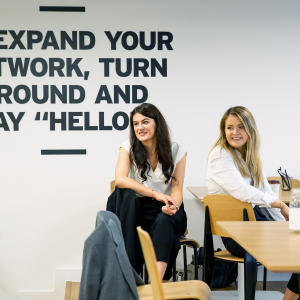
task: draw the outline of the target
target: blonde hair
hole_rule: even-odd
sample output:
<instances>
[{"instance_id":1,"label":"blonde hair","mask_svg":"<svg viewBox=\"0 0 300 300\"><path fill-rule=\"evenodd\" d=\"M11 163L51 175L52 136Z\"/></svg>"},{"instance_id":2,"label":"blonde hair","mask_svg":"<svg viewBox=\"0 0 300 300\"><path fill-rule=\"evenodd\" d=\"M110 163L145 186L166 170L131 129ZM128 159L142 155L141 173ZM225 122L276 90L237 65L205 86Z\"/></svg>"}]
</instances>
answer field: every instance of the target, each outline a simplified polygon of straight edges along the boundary
<instances>
[{"instance_id":1,"label":"blonde hair","mask_svg":"<svg viewBox=\"0 0 300 300\"><path fill-rule=\"evenodd\" d=\"M254 182L254 186L257 187L261 184L264 188L264 180L262 170L262 165L259 153L260 142L260 138L254 117L248 109L242 106L238 106L230 108L226 111L222 118L220 122L220 134L217 140L212 148L210 152L217 146L228 151L232 157L238 168L243 177L252 177ZM245 163L241 160L236 149L231 146L228 142L226 138L225 129L225 123L229 115L237 116L241 121L248 135L248 139L246 145L246 158Z\"/></svg>"}]
</instances>

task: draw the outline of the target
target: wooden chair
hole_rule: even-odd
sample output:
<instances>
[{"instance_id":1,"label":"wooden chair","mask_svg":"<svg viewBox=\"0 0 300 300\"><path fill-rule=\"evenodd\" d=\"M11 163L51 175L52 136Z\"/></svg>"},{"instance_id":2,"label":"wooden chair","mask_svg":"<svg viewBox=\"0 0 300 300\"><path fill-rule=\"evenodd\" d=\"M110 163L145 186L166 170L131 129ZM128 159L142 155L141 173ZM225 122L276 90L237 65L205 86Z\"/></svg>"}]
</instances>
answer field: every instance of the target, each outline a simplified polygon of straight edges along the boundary
<instances>
[{"instance_id":1,"label":"wooden chair","mask_svg":"<svg viewBox=\"0 0 300 300\"><path fill-rule=\"evenodd\" d=\"M204 250L204 269L203 274L204 280L211 288L212 282L214 260L219 259L228 261L232 261L240 263L244 263L245 294L245 300L254 299L255 295L251 294L251 286L254 287L252 291L255 291L255 287L257 278L256 261L252 256L245 251L245 258L236 257L232 255L226 250L218 252L214 252L212 235L215 235L223 237L231 237L216 225L216 221L256 221L253 209L251 203L246 203L238 200L228 195L213 194L204 197L205 217ZM264 291L266 288L266 269L264 269Z\"/></svg>"},{"instance_id":2,"label":"wooden chair","mask_svg":"<svg viewBox=\"0 0 300 300\"><path fill-rule=\"evenodd\" d=\"M188 229L186 229L186 231L183 236L178 239L183 247L184 270L184 280L187 280L187 262L186 247L192 248L194 252L194 268L195 278L197 281L198 277L198 256L197 249L201 248L200 247L200 244L195 240L185 237L188 233ZM111 195L114 192L115 188L115 180L114 180L110 182L110 191ZM176 261L173 268L173 281L176 281ZM148 282L147 275L147 273L145 277L145 282L147 283Z\"/></svg>"},{"instance_id":3,"label":"wooden chair","mask_svg":"<svg viewBox=\"0 0 300 300\"><path fill-rule=\"evenodd\" d=\"M211 299L211 292L207 284L203 282L198 280L162 283L158 270L156 257L153 246L152 242L149 235L146 231L142 230L141 227L137 227L138 234L140 239L144 256L151 281L151 285L146 285L137 287L139 298L144 300L148 300L152 299L156 300L175 299L196 299L207 300Z\"/></svg>"},{"instance_id":4,"label":"wooden chair","mask_svg":"<svg viewBox=\"0 0 300 300\"><path fill-rule=\"evenodd\" d=\"M207 284L201 281L197 280L166 283L162 284L158 271L156 258L151 240L149 234L138 226L138 233L141 243L145 259L151 280L151 284L137 287L138 294L140 300L151 300L184 299L188 299L211 300L211 292ZM80 284L80 282L76 282L66 281L65 300L78 300Z\"/></svg>"},{"instance_id":5,"label":"wooden chair","mask_svg":"<svg viewBox=\"0 0 300 300\"><path fill-rule=\"evenodd\" d=\"M292 188L300 188L300 181L298 179L294 179L293 177L292 182ZM267 177L267 180L276 180L280 182L280 189L281 187L281 177L279 176L275 177Z\"/></svg>"},{"instance_id":6,"label":"wooden chair","mask_svg":"<svg viewBox=\"0 0 300 300\"><path fill-rule=\"evenodd\" d=\"M197 249L201 248L200 247L200 245L196 240L186 237L186 236L188 233L188 229L186 229L186 231L183 236L178 239L183 247L184 270L184 280L187 280L187 260L186 247L192 248L194 253L194 268L195 280L198 280L198 254ZM176 281L176 260L173 267L173 281Z\"/></svg>"},{"instance_id":7,"label":"wooden chair","mask_svg":"<svg viewBox=\"0 0 300 300\"><path fill-rule=\"evenodd\" d=\"M112 194L114 192L115 188L115 180L114 180L110 182L110 194Z\"/></svg>"},{"instance_id":8,"label":"wooden chair","mask_svg":"<svg viewBox=\"0 0 300 300\"><path fill-rule=\"evenodd\" d=\"M78 300L80 286L80 282L75 282L67 281L66 283L65 296L64 300Z\"/></svg>"}]
</instances>

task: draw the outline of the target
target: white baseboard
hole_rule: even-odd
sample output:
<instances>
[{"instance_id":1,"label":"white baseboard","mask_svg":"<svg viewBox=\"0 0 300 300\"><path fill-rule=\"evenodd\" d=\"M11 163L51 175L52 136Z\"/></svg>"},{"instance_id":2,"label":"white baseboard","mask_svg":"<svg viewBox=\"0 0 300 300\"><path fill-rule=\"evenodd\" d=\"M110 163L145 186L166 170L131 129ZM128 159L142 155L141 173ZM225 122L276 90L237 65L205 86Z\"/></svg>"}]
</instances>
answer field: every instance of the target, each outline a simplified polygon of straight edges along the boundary
<instances>
[{"instance_id":1,"label":"white baseboard","mask_svg":"<svg viewBox=\"0 0 300 300\"><path fill-rule=\"evenodd\" d=\"M238 295L238 291L212 291L212 300L244 300L244 297L239 297ZM255 295L255 299L258 300L282 300L283 296L283 294L279 292L271 291L256 291Z\"/></svg>"},{"instance_id":2,"label":"white baseboard","mask_svg":"<svg viewBox=\"0 0 300 300\"><path fill-rule=\"evenodd\" d=\"M17 293L17 300L64 300L66 281L80 281L81 277L81 273L82 269L56 269L54 276L54 285L52 290L22 290Z\"/></svg>"},{"instance_id":3,"label":"white baseboard","mask_svg":"<svg viewBox=\"0 0 300 300\"><path fill-rule=\"evenodd\" d=\"M17 300L60 300L64 299L66 281L80 281L82 269L56 269L54 277L54 285L52 290L22 290L17 293ZM267 277L267 281L287 281L290 279L291 273L275 273L268 270ZM263 266L259 266L258 269L258 278L257 276L258 281L263 281Z\"/></svg>"}]
</instances>

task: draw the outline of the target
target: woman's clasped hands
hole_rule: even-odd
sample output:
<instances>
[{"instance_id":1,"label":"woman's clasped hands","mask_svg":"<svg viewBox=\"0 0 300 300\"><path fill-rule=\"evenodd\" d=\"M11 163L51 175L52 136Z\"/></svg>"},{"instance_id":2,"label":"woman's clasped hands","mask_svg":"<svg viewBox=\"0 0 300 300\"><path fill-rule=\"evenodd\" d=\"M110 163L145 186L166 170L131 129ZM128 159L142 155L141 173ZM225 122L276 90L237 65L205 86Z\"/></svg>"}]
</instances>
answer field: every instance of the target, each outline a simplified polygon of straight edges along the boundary
<instances>
[{"instance_id":1,"label":"woman's clasped hands","mask_svg":"<svg viewBox=\"0 0 300 300\"><path fill-rule=\"evenodd\" d=\"M158 201L165 203L165 206L162 207L162 212L166 214L171 216L175 214L179 208L179 207L175 199L171 196L160 193L156 191L153 191L153 198L154 198Z\"/></svg>"}]
</instances>

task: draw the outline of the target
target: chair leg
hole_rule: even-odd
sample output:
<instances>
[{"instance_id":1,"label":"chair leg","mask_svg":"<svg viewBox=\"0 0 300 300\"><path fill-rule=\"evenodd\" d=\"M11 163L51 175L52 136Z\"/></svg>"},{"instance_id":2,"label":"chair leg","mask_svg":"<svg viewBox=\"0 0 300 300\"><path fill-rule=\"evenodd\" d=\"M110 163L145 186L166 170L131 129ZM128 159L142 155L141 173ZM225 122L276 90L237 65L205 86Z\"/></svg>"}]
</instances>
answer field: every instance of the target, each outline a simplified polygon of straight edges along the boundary
<instances>
[{"instance_id":1,"label":"chair leg","mask_svg":"<svg viewBox=\"0 0 300 300\"><path fill-rule=\"evenodd\" d=\"M210 220L209 215L209 210L208 206L206 206L205 211L205 218L204 239L204 253L203 280L211 289L212 285L212 281L214 265L214 257L213 240L211 232Z\"/></svg>"},{"instance_id":2,"label":"chair leg","mask_svg":"<svg viewBox=\"0 0 300 300\"><path fill-rule=\"evenodd\" d=\"M245 252L244 271L244 275L245 285L244 283L245 289L245 300L255 300L255 293L257 278L257 260L246 251Z\"/></svg>"},{"instance_id":3,"label":"chair leg","mask_svg":"<svg viewBox=\"0 0 300 300\"><path fill-rule=\"evenodd\" d=\"M194 268L195 276L195 280L198 280L198 259L197 248L195 244L193 244L194 254Z\"/></svg>"},{"instance_id":4,"label":"chair leg","mask_svg":"<svg viewBox=\"0 0 300 300\"><path fill-rule=\"evenodd\" d=\"M177 281L176 280L176 259L173 266L173 282Z\"/></svg>"},{"instance_id":5,"label":"chair leg","mask_svg":"<svg viewBox=\"0 0 300 300\"><path fill-rule=\"evenodd\" d=\"M145 277L144 281L146 285L147 284L149 283L149 277L146 265L145 263L144 268L144 279Z\"/></svg>"},{"instance_id":6,"label":"chair leg","mask_svg":"<svg viewBox=\"0 0 300 300\"><path fill-rule=\"evenodd\" d=\"M184 280L187 280L187 262L186 251L186 247L187 246L183 245L183 251L184 267Z\"/></svg>"},{"instance_id":7,"label":"chair leg","mask_svg":"<svg viewBox=\"0 0 300 300\"><path fill-rule=\"evenodd\" d=\"M267 270L264 266L263 282L263 289L265 292L266 288L267 274Z\"/></svg>"}]
</instances>

